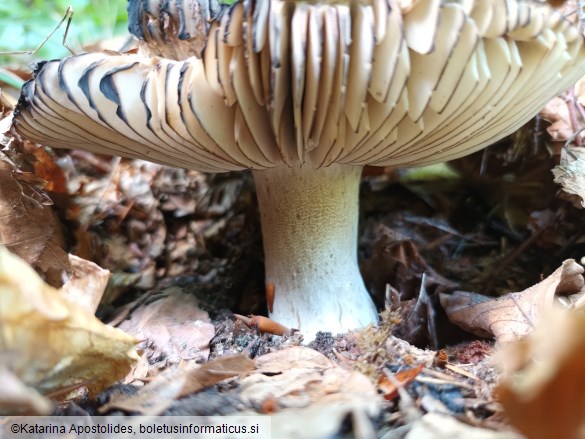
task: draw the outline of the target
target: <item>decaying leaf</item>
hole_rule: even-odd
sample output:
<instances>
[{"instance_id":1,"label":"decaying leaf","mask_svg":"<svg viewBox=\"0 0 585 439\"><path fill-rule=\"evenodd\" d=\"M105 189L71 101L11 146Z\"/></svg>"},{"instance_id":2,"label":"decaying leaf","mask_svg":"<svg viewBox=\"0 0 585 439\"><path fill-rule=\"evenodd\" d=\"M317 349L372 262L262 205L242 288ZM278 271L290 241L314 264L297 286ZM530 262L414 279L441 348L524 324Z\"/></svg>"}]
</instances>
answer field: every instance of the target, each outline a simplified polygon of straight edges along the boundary
<instances>
[{"instance_id":1,"label":"decaying leaf","mask_svg":"<svg viewBox=\"0 0 585 439\"><path fill-rule=\"evenodd\" d=\"M585 346L585 309L569 310L557 308L547 310L541 322L529 336L520 341L502 346L493 359L502 372L499 386L496 392L511 423L531 439L566 438L585 438Z\"/></svg>"},{"instance_id":2,"label":"decaying leaf","mask_svg":"<svg viewBox=\"0 0 585 439\"><path fill-rule=\"evenodd\" d=\"M509 431L504 431L498 432L491 430L474 427L462 423L450 416L443 415L436 413L427 413L413 424L405 439L522 439L522 435Z\"/></svg>"},{"instance_id":3,"label":"decaying leaf","mask_svg":"<svg viewBox=\"0 0 585 439\"><path fill-rule=\"evenodd\" d=\"M0 364L0 381L2 384L0 392L0 415L13 415L17 414L32 415L49 415L53 409L51 401L46 398L30 386L26 385L4 366Z\"/></svg>"},{"instance_id":4,"label":"decaying leaf","mask_svg":"<svg viewBox=\"0 0 585 439\"><path fill-rule=\"evenodd\" d=\"M258 372L242 379L240 385L242 400L261 410L267 400L274 400L274 413L272 417L272 435L281 439L305 437L307 431L311 431L311 437L315 439L333 437L347 417L352 419L354 437L363 438L375 437L375 433L369 419L379 413L381 400L373 383L364 375L354 370L347 369L334 363L313 349L302 347L292 347L261 356L256 359Z\"/></svg>"},{"instance_id":5,"label":"decaying leaf","mask_svg":"<svg viewBox=\"0 0 585 439\"><path fill-rule=\"evenodd\" d=\"M114 159L108 166L107 173L100 179L89 179L84 175L70 176L69 185L72 195L68 216L81 224L82 231L78 232L77 241L81 243L78 255L92 260L114 272L123 271L134 273L147 271L154 266L154 260L164 252L167 231L162 214L158 208L158 201L153 195L151 185L153 179L160 170L161 166L145 162ZM102 233L105 226L107 233Z\"/></svg>"},{"instance_id":6,"label":"decaying leaf","mask_svg":"<svg viewBox=\"0 0 585 439\"><path fill-rule=\"evenodd\" d=\"M11 353L11 360L8 366L20 380L44 392L54 390L71 384L87 381L89 391L97 391L125 376L137 357L134 338L120 330L103 324L91 313L79 305L66 300L60 292L49 286L22 260L9 252L5 247L0 246L0 340L4 341L3 351Z\"/></svg>"},{"instance_id":7,"label":"decaying leaf","mask_svg":"<svg viewBox=\"0 0 585 439\"><path fill-rule=\"evenodd\" d=\"M194 295L185 293L179 287L172 287L162 291L152 291L142 296L136 301L127 306L128 317L117 326L121 329L141 340L139 346L153 369L160 369L183 360L200 363L206 361L209 355L209 343L215 333L214 327L210 320L207 312L199 308L197 299Z\"/></svg>"},{"instance_id":8,"label":"decaying leaf","mask_svg":"<svg viewBox=\"0 0 585 439\"><path fill-rule=\"evenodd\" d=\"M581 147L566 147L561 154L561 163L552 170L554 177L554 182L562 186L562 189L569 200L573 201L574 205L581 208L585 207L585 148Z\"/></svg>"},{"instance_id":9,"label":"decaying leaf","mask_svg":"<svg viewBox=\"0 0 585 439\"><path fill-rule=\"evenodd\" d=\"M568 105L566 100L561 97L556 97L551 100L541 111L539 115L545 120L551 123L547 130L554 141L565 141L571 137L574 132L574 128L571 123Z\"/></svg>"},{"instance_id":10,"label":"decaying leaf","mask_svg":"<svg viewBox=\"0 0 585 439\"><path fill-rule=\"evenodd\" d=\"M160 374L152 381L132 396L121 395L113 398L105 405L100 408L100 412L104 413L114 408L120 409L131 412L135 412L145 415L159 415L169 408L175 400L209 387L221 381L253 370L256 362L243 355L236 355L223 357L200 366L192 365L187 368L178 368L168 369Z\"/></svg>"},{"instance_id":11,"label":"decaying leaf","mask_svg":"<svg viewBox=\"0 0 585 439\"><path fill-rule=\"evenodd\" d=\"M53 199L57 199L60 197L68 196L67 183L67 178L63 169L58 165L58 160L53 151L42 146L23 139L18 145L17 149L22 156L22 168L29 170L39 179L43 181L45 191L49 192Z\"/></svg>"},{"instance_id":12,"label":"decaying leaf","mask_svg":"<svg viewBox=\"0 0 585 439\"><path fill-rule=\"evenodd\" d=\"M499 341L511 341L522 337L529 333L542 318L542 314L544 310L552 307L556 297L580 293L584 287L583 267L571 259L563 262L562 266L541 282L521 292L507 294L496 299L473 293L458 291L452 294L440 294L440 300L450 320L464 329L481 336L488 337L494 336Z\"/></svg>"},{"instance_id":13,"label":"decaying leaf","mask_svg":"<svg viewBox=\"0 0 585 439\"><path fill-rule=\"evenodd\" d=\"M61 286L61 274L69 268L67 255L63 248L64 243L59 222L50 207L51 201L45 193L39 180L31 174L18 171L14 165L6 158L0 154L0 243L45 275L46 282L56 287Z\"/></svg>"}]
</instances>

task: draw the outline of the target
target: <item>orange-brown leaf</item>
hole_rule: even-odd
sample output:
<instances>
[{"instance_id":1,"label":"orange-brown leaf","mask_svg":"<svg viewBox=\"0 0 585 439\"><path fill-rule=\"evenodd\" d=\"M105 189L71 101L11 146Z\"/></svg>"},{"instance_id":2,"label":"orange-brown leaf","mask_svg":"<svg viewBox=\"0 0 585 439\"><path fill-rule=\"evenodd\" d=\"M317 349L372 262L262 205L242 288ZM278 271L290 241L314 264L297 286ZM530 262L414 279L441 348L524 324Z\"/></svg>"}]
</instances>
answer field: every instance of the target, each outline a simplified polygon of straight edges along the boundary
<instances>
[{"instance_id":1,"label":"orange-brown leaf","mask_svg":"<svg viewBox=\"0 0 585 439\"><path fill-rule=\"evenodd\" d=\"M398 395L398 385L385 375L381 375L378 380L378 388L383 392L385 400L394 400ZM395 380L402 388L413 382L425 366L421 364L413 368L401 371L395 374L394 375Z\"/></svg>"}]
</instances>

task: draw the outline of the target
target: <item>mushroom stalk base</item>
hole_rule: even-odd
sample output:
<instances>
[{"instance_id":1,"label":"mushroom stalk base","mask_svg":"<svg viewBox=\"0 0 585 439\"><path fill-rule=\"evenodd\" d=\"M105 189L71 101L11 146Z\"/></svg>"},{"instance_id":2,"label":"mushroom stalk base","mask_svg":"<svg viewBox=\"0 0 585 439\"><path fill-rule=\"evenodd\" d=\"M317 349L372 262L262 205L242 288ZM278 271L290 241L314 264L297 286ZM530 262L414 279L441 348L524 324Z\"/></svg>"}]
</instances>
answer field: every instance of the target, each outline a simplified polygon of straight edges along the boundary
<instances>
[{"instance_id":1,"label":"mushroom stalk base","mask_svg":"<svg viewBox=\"0 0 585 439\"><path fill-rule=\"evenodd\" d=\"M361 167L335 164L321 169L279 167L267 170L253 171L260 208L266 271L266 283L275 285L275 294L270 318L290 328L299 329L307 341L313 340L318 330L336 334L363 327L377 321L377 312L363 282L357 263L358 201Z\"/></svg>"}]
</instances>

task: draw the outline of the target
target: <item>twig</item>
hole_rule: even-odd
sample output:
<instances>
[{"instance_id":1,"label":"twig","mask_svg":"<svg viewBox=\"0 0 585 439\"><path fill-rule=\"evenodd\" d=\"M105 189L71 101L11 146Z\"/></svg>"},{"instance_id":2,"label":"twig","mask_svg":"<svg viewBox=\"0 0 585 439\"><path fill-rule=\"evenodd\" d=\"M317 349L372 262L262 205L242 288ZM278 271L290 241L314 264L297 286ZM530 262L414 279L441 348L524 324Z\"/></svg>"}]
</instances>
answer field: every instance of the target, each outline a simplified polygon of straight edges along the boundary
<instances>
[{"instance_id":1,"label":"twig","mask_svg":"<svg viewBox=\"0 0 585 439\"><path fill-rule=\"evenodd\" d=\"M64 16L54 29L48 34L36 48L32 50L22 51L16 51L0 52L0 55L35 55L45 44L62 25L66 20L67 22L65 32L63 37L62 44L73 56L77 54L71 49L67 43L67 38L74 13L73 7L69 5L66 10Z\"/></svg>"}]
</instances>

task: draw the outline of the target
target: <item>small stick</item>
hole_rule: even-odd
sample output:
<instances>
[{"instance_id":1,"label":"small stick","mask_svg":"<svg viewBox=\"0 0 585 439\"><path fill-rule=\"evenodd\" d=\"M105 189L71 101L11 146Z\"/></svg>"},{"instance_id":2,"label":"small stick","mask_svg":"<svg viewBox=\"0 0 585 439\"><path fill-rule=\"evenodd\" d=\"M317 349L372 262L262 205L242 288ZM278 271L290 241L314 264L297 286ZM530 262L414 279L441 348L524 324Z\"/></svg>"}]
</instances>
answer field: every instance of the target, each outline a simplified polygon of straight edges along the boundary
<instances>
[{"instance_id":1,"label":"small stick","mask_svg":"<svg viewBox=\"0 0 585 439\"><path fill-rule=\"evenodd\" d=\"M67 38L70 26L73 18L74 12L72 6L68 6L62 19L57 25L43 40L34 50L22 51L16 51L0 52L0 55L35 55L45 44L62 25L66 20L67 22L65 32L63 37L62 44L73 56L77 54L71 49L67 43Z\"/></svg>"}]
</instances>

